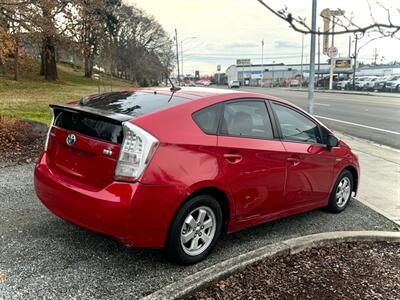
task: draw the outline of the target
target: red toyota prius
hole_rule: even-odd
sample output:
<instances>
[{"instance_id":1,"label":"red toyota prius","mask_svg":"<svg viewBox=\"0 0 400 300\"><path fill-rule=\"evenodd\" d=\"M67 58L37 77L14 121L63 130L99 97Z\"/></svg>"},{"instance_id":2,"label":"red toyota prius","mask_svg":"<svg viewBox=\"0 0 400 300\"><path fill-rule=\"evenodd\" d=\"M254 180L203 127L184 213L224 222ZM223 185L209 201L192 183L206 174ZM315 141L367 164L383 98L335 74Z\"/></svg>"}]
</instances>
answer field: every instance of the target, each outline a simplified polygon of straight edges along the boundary
<instances>
[{"instance_id":1,"label":"red toyota prius","mask_svg":"<svg viewBox=\"0 0 400 300\"><path fill-rule=\"evenodd\" d=\"M64 219L97 232L112 236L128 246L141 247L164 248L171 259L182 264L191 264L202 260L210 253L223 232L231 233L254 225L321 207L335 213L343 211L357 190L359 178L359 166L357 157L343 141L339 141L330 130L306 112L286 101L261 94L202 88L185 88L181 89L153 88L109 93L91 96L63 105L51 105L54 117L43 152L35 169L35 190L42 203L55 214Z\"/></svg>"}]
</instances>

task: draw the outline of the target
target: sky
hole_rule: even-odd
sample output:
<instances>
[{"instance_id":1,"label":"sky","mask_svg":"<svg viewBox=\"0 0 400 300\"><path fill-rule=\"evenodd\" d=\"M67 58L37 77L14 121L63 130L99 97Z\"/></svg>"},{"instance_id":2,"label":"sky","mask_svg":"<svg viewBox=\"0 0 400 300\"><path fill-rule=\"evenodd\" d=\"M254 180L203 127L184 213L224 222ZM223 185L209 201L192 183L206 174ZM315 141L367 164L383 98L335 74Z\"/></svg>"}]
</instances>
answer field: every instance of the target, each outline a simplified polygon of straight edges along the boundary
<instances>
[{"instance_id":1,"label":"sky","mask_svg":"<svg viewBox=\"0 0 400 300\"><path fill-rule=\"evenodd\" d=\"M217 65L222 65L222 73L239 58L250 58L252 63L261 63L262 51L261 41L264 40L263 63L300 63L302 47L302 34L294 31L285 21L281 20L266 9L257 0L123 0L127 3L136 5L155 17L164 28L172 37L176 28L178 32L178 41L183 41L183 68L185 74L194 74L194 70L199 70L202 75L216 73ZM358 42L360 60L368 63L372 62L376 47L378 55L378 61L387 62L396 60L400 62L400 40L388 38L380 39L363 46L372 36L366 36ZM366 25L372 22L367 0L317 0L317 27L322 27L322 18L318 15L324 8L345 10L347 16L354 15L354 23L362 25ZM311 24L311 0L263 0L277 10L286 6L293 15L305 17L307 23ZM380 3L391 11L393 23L400 24L400 0L380 0ZM336 35L334 45L338 48L340 56L348 56L349 48L349 35ZM387 22L387 12L378 5L375 0L369 0L375 21ZM309 53L310 35L304 35L304 63L308 62ZM328 57L321 53L321 62L326 62ZM353 53L354 42L353 40L351 53Z\"/></svg>"}]
</instances>

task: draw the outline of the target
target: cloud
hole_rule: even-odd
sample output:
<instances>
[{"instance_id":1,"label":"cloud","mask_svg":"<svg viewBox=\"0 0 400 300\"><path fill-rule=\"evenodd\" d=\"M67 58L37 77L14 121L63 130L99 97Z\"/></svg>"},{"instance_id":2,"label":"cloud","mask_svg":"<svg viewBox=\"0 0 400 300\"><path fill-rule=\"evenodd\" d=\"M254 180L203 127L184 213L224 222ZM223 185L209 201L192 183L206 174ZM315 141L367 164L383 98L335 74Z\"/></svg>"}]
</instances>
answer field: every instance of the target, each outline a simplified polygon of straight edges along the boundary
<instances>
[{"instance_id":1,"label":"cloud","mask_svg":"<svg viewBox=\"0 0 400 300\"><path fill-rule=\"evenodd\" d=\"M274 47L279 49L286 48L297 48L297 49L302 46L298 43L293 42L291 41L281 40L278 40L274 41Z\"/></svg>"},{"instance_id":2,"label":"cloud","mask_svg":"<svg viewBox=\"0 0 400 300\"><path fill-rule=\"evenodd\" d=\"M224 44L224 48L229 49L237 49L250 48L257 47L260 45L261 41L258 43L251 41L241 41L239 42L232 42L226 43Z\"/></svg>"}]
</instances>

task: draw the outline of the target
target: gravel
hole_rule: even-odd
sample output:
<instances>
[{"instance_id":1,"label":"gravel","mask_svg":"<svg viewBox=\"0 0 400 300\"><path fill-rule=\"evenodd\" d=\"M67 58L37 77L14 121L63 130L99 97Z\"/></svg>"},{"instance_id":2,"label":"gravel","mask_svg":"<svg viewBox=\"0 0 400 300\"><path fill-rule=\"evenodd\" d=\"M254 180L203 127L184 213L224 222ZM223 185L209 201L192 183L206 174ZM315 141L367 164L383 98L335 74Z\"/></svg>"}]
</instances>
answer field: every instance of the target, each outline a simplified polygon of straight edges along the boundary
<instances>
[{"instance_id":1,"label":"gravel","mask_svg":"<svg viewBox=\"0 0 400 300\"><path fill-rule=\"evenodd\" d=\"M126 248L112 239L76 226L58 218L51 213L39 202L34 193L32 176L34 166L29 164L0 168L0 299L55 298L136 299L151 293L160 288L221 261L271 243L309 234L330 231L355 230L369 230L398 231L400 227L357 201L352 201L346 211L336 215L317 210L271 222L223 237L210 257L197 265L186 267L172 265L164 258L162 250L134 249Z\"/></svg>"},{"instance_id":2,"label":"gravel","mask_svg":"<svg viewBox=\"0 0 400 300\"><path fill-rule=\"evenodd\" d=\"M394 299L400 299L400 243L377 242L373 243L358 242L356 243L346 243L327 246L316 249L310 249L290 256L270 258L249 267L224 279L214 282L208 287L191 295L185 299L189 300L194 299Z\"/></svg>"}]
</instances>

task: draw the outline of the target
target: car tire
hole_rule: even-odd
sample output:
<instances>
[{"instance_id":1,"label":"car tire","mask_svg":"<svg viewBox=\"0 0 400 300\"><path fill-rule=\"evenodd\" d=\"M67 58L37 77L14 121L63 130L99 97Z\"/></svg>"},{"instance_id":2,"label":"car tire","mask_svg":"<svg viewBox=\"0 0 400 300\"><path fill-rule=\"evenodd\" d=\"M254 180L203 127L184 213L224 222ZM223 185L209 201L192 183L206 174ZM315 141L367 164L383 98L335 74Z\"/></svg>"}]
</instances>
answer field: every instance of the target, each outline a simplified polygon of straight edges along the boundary
<instances>
[{"instance_id":1,"label":"car tire","mask_svg":"<svg viewBox=\"0 0 400 300\"><path fill-rule=\"evenodd\" d=\"M184 265L190 265L201 261L211 253L217 242L221 234L223 227L223 216L221 207L215 198L206 194L198 195L190 199L180 208L171 225L165 248L168 257L172 262Z\"/></svg>"},{"instance_id":2,"label":"car tire","mask_svg":"<svg viewBox=\"0 0 400 300\"><path fill-rule=\"evenodd\" d=\"M351 199L353 189L354 185L354 180L351 172L347 170L343 170L338 177L332 190L329 199L328 206L326 207L329 212L334 213L339 213L344 210L347 206Z\"/></svg>"}]
</instances>

